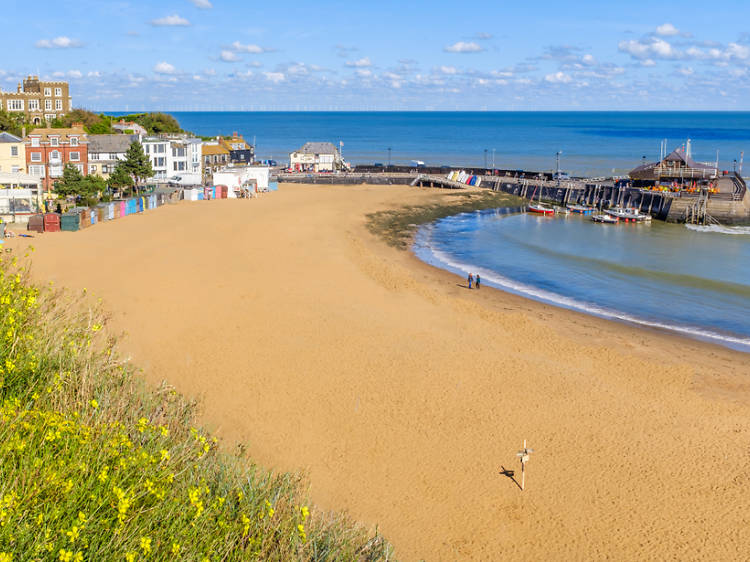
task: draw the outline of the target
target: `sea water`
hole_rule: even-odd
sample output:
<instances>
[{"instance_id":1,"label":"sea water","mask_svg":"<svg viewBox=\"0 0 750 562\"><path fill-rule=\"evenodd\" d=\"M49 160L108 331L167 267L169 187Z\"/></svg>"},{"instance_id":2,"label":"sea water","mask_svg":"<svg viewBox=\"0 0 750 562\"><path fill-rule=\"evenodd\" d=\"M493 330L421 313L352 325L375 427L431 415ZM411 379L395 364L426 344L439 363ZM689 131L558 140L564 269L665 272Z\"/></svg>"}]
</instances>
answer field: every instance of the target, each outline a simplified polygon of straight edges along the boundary
<instances>
[{"instance_id":1,"label":"sea water","mask_svg":"<svg viewBox=\"0 0 750 562\"><path fill-rule=\"evenodd\" d=\"M388 163L390 147L391 163L407 165L413 160L423 160L427 165L480 166L541 171L554 170L556 152L561 151L561 169L572 174L591 176L606 175L624 175L644 160L657 161L661 142L665 138L670 151L691 139L694 159L713 163L719 150L720 168L730 170L740 162L740 151L750 150L750 113L746 112L175 112L175 116L184 129L206 136L239 132L251 143L255 139L259 158L288 162L289 154L308 141L327 141L338 147L341 141L344 158L354 164Z\"/></svg>"},{"instance_id":2,"label":"sea water","mask_svg":"<svg viewBox=\"0 0 750 562\"><path fill-rule=\"evenodd\" d=\"M482 283L555 305L609 318L671 331L750 352L750 227L694 227L656 222L649 224L598 224L582 216L548 217L524 213L512 214L490 210L456 215L422 227L417 234L414 250L422 260L454 272L464 278L471 272L481 275Z\"/></svg>"}]
</instances>

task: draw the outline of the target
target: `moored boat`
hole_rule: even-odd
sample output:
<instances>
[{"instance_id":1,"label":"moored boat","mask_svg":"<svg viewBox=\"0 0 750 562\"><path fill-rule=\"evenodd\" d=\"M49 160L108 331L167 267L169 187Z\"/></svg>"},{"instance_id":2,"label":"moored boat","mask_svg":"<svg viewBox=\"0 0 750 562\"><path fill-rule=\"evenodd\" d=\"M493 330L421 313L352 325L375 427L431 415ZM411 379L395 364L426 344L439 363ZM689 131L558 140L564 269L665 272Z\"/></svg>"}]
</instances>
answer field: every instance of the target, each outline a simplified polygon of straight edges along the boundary
<instances>
[{"instance_id":1,"label":"moored boat","mask_svg":"<svg viewBox=\"0 0 750 562\"><path fill-rule=\"evenodd\" d=\"M554 209L540 203L531 203L528 207L528 211L534 213L545 215L554 215Z\"/></svg>"},{"instance_id":2,"label":"moored boat","mask_svg":"<svg viewBox=\"0 0 750 562\"><path fill-rule=\"evenodd\" d=\"M620 218L606 214L598 214L591 216L591 220L598 223L609 224L617 224Z\"/></svg>"},{"instance_id":3,"label":"moored boat","mask_svg":"<svg viewBox=\"0 0 750 562\"><path fill-rule=\"evenodd\" d=\"M567 207L571 212L579 214L588 215L593 214L594 208L581 205L568 205Z\"/></svg>"}]
</instances>

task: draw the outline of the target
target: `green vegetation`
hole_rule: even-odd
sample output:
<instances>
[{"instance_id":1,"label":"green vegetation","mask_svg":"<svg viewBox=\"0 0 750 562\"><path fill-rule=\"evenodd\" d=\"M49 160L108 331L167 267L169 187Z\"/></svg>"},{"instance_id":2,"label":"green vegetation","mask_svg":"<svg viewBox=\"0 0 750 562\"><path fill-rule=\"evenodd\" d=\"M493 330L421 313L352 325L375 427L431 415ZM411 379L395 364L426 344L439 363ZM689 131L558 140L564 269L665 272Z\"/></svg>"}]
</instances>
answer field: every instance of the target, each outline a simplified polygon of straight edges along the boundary
<instances>
[{"instance_id":1,"label":"green vegetation","mask_svg":"<svg viewBox=\"0 0 750 562\"><path fill-rule=\"evenodd\" d=\"M413 236L419 226L445 217L465 212L493 208L523 206L525 201L514 196L499 192L484 190L480 192L474 191L446 191L440 194L444 201L414 206L405 206L398 209L377 212L367 215L367 224L369 231L383 238L389 245L404 250L408 249Z\"/></svg>"},{"instance_id":2,"label":"green vegetation","mask_svg":"<svg viewBox=\"0 0 750 562\"><path fill-rule=\"evenodd\" d=\"M85 130L90 134L114 134L119 132L112 128L112 124L116 123L121 119L127 122L135 122L144 127L149 134L170 133L184 133L177 120L172 116L161 112L149 113L140 113L117 117L101 114L97 114L84 109L77 108L59 119L54 120L51 125L54 128L66 128L71 127L73 123L79 122L83 123Z\"/></svg>"},{"instance_id":3,"label":"green vegetation","mask_svg":"<svg viewBox=\"0 0 750 562\"><path fill-rule=\"evenodd\" d=\"M9 113L0 109L0 132L7 132L21 138L23 137L23 128L25 127L27 132L38 126L34 125L27 121L23 113Z\"/></svg>"},{"instance_id":4,"label":"green vegetation","mask_svg":"<svg viewBox=\"0 0 750 562\"><path fill-rule=\"evenodd\" d=\"M154 175L153 169L150 160L144 151L141 143L137 141L133 141L127 151L125 160L118 163L116 168L118 177L126 174L131 177L136 186L147 178Z\"/></svg>"},{"instance_id":5,"label":"green vegetation","mask_svg":"<svg viewBox=\"0 0 750 562\"><path fill-rule=\"evenodd\" d=\"M245 458L241 450L234 454L221 451L215 439L194 424L196 406L165 384L156 389L148 389L129 364L118 357L115 340L107 334L106 318L98 308L91 308L85 291L77 297L51 287L41 289L29 283L24 269L0 255L0 561L55 560L74 562L101 560L381 560L391 555L390 545L380 536L350 522L345 517L309 508L299 476L269 473Z\"/></svg>"},{"instance_id":6,"label":"green vegetation","mask_svg":"<svg viewBox=\"0 0 750 562\"><path fill-rule=\"evenodd\" d=\"M79 199L84 199L86 203L93 202L95 203L107 187L105 180L99 176L95 175L91 175L83 176L79 170L71 164L67 164L64 168L62 178L54 182L55 191L58 195L64 197L73 196Z\"/></svg>"}]
</instances>

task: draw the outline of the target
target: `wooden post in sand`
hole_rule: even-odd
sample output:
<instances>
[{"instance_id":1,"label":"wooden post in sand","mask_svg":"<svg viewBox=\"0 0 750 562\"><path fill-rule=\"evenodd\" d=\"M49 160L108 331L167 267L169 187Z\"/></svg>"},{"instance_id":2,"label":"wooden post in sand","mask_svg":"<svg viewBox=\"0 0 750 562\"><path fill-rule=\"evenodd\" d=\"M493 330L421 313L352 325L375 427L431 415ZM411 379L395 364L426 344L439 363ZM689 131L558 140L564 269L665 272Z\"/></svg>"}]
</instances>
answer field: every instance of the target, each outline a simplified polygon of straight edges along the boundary
<instances>
[{"instance_id":1,"label":"wooden post in sand","mask_svg":"<svg viewBox=\"0 0 750 562\"><path fill-rule=\"evenodd\" d=\"M533 449L527 448L527 442L528 441L524 440L523 445L523 449L516 454L520 459L522 467L522 475L521 490L523 491L525 488L525 464L528 462L530 453L533 453Z\"/></svg>"}]
</instances>

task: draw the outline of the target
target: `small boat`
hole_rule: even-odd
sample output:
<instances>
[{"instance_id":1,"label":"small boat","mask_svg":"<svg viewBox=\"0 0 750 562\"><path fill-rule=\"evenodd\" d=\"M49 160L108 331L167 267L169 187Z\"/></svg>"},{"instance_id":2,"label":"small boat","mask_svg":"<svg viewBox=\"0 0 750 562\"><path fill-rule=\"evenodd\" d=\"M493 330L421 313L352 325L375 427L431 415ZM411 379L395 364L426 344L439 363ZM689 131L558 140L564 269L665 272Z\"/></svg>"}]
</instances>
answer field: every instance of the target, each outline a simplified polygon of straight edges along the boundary
<instances>
[{"instance_id":1,"label":"small boat","mask_svg":"<svg viewBox=\"0 0 750 562\"><path fill-rule=\"evenodd\" d=\"M606 214L598 214L591 216L591 220L598 223L609 224L617 224L620 218Z\"/></svg>"},{"instance_id":2,"label":"small boat","mask_svg":"<svg viewBox=\"0 0 750 562\"><path fill-rule=\"evenodd\" d=\"M534 203L534 196L536 192L536 187L535 190L531 197L529 206L528 207L528 211L532 213L540 214L545 215L554 215L555 211L554 209L541 203L541 189L538 203Z\"/></svg>"},{"instance_id":3,"label":"small boat","mask_svg":"<svg viewBox=\"0 0 750 562\"><path fill-rule=\"evenodd\" d=\"M528 211L534 213L546 215L552 215L555 213L554 209L540 203L531 203L528 207Z\"/></svg>"},{"instance_id":4,"label":"small boat","mask_svg":"<svg viewBox=\"0 0 750 562\"><path fill-rule=\"evenodd\" d=\"M569 208L556 206L555 205L554 210L556 215L560 215L569 216L571 212Z\"/></svg>"},{"instance_id":5,"label":"small boat","mask_svg":"<svg viewBox=\"0 0 750 562\"><path fill-rule=\"evenodd\" d=\"M586 215L593 214L594 208L581 205L568 205L567 207L570 211L574 213Z\"/></svg>"}]
</instances>

